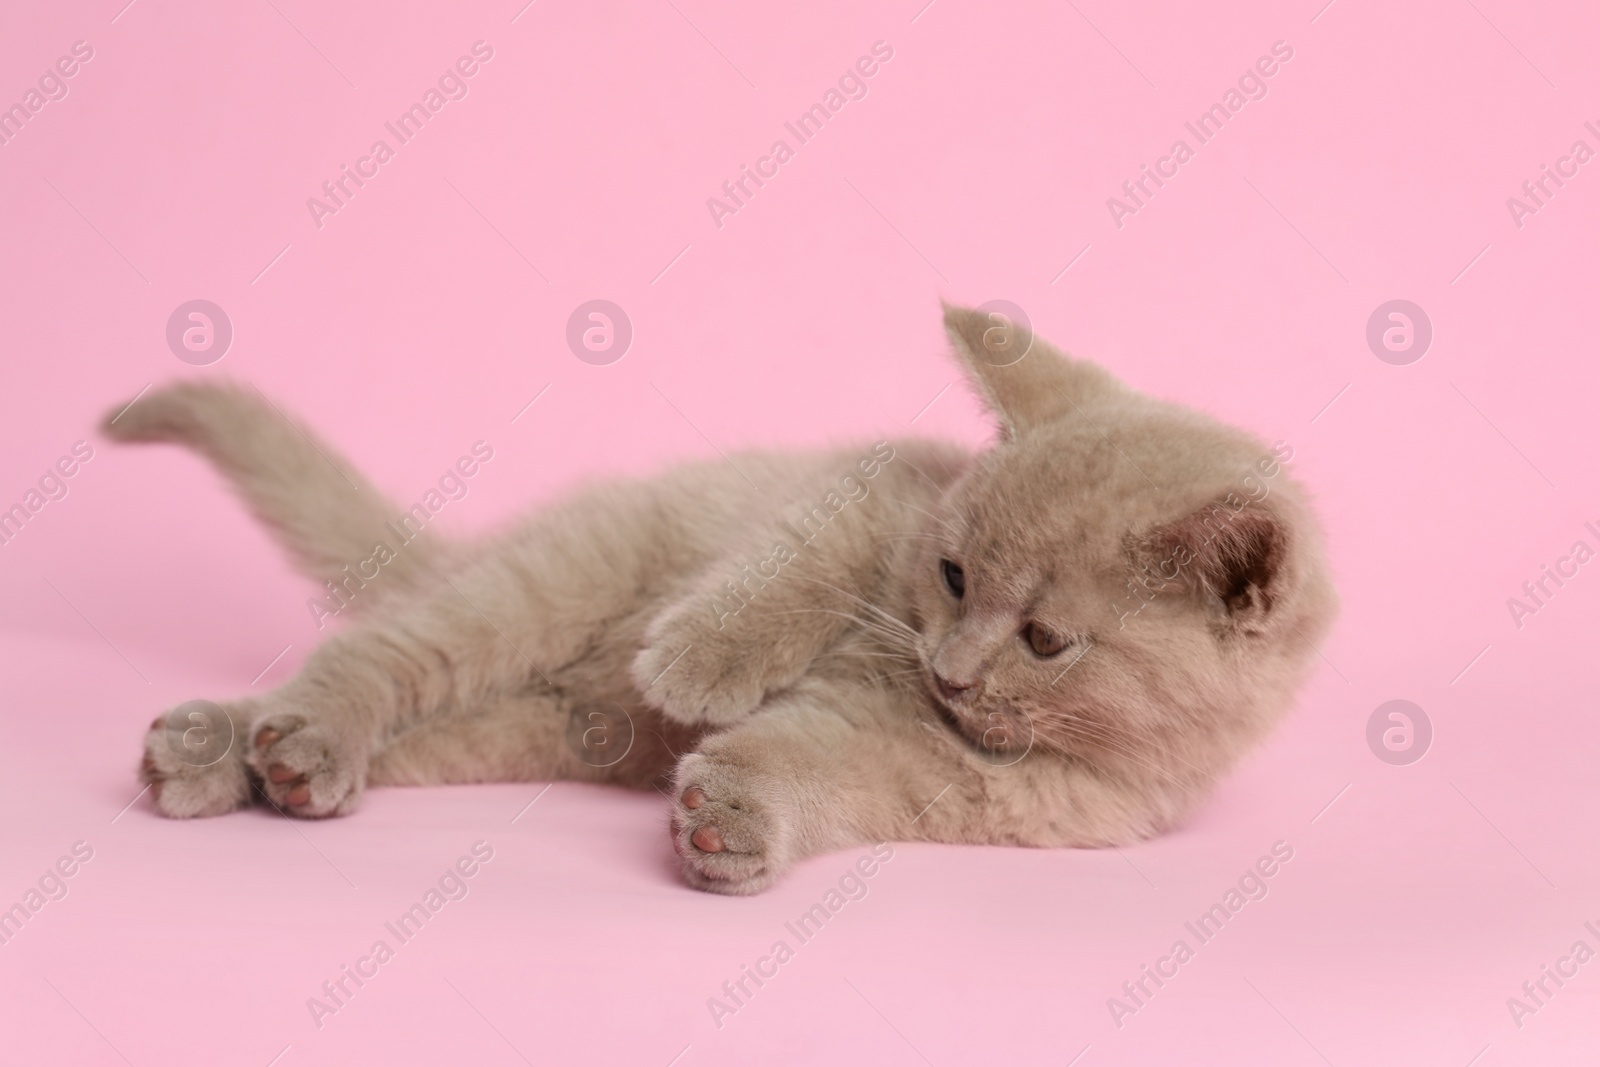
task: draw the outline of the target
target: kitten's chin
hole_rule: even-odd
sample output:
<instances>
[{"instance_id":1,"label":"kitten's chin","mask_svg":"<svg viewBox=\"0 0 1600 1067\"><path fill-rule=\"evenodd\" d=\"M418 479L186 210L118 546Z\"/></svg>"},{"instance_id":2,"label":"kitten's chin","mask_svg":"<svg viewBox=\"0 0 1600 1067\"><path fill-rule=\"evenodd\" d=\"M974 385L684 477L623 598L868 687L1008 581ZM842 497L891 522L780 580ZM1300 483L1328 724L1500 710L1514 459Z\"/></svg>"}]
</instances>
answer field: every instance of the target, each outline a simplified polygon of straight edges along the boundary
<instances>
[{"instance_id":1,"label":"kitten's chin","mask_svg":"<svg viewBox=\"0 0 1600 1067\"><path fill-rule=\"evenodd\" d=\"M941 700L933 694L929 694L929 702L933 708L937 717L953 732L969 745L973 742L965 727L963 720Z\"/></svg>"},{"instance_id":2,"label":"kitten's chin","mask_svg":"<svg viewBox=\"0 0 1600 1067\"><path fill-rule=\"evenodd\" d=\"M997 739L995 729L982 718L975 719L952 708L937 696L929 694L930 702L941 721L956 734L961 741L980 755L989 758L1002 757L1009 746L1002 739Z\"/></svg>"},{"instance_id":3,"label":"kitten's chin","mask_svg":"<svg viewBox=\"0 0 1600 1067\"><path fill-rule=\"evenodd\" d=\"M936 715L957 737L961 742L986 761L1009 765L1026 756L1033 746L1034 740L1031 718L1023 714L1020 718L1001 712L963 714L950 706L934 693L928 692L928 700Z\"/></svg>"}]
</instances>

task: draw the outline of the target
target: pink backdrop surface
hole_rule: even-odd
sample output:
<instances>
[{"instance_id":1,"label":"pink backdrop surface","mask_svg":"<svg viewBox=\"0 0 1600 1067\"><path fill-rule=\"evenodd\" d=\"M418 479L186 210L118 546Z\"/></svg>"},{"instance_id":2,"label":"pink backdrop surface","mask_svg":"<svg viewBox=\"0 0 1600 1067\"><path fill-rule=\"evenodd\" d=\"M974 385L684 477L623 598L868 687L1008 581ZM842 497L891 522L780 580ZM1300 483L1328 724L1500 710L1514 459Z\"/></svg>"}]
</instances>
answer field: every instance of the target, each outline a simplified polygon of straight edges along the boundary
<instances>
[{"instance_id":1,"label":"pink backdrop surface","mask_svg":"<svg viewBox=\"0 0 1600 1067\"><path fill-rule=\"evenodd\" d=\"M0 262L0 509L20 503L80 440L94 453L0 550L2 906L25 901L59 857L93 852L0 950L0 1061L33 1064L1079 1064L1559 1064L1589 1062L1600 1039L1600 965L1572 946L1600 947L1595 655L1600 565L1571 556L1576 541L1600 550L1594 335L1595 236L1600 219L1600 20L1578 3L1482 1L987 6L952 0L751 6L714 0L411 4L13 3L0 20L0 104L21 104L0 147ZM813 858L757 899L704 896L677 881L660 798L569 784L373 791L356 817L305 824L254 812L187 824L157 818L134 777L141 733L165 706L262 690L287 678L318 640L300 581L207 468L176 449L115 450L92 430L98 414L151 384L185 376L247 380L316 425L406 504L481 439L496 455L438 521L455 532L486 530L584 480L749 446L796 447L917 432L981 443L987 425L943 353L937 300L1017 302L1042 334L1153 391L1287 442L1324 515L1345 610L1291 716L1185 829L1121 852L904 846L816 938L800 946L785 929L843 876L855 853ZM565 341L573 309L597 297L624 308L634 337L620 361L584 362ZM402 946L384 929L480 840L494 851L458 899ZM1280 841L1293 857L1204 945L1187 928ZM175 308L212 300L232 323L232 344L178 358L165 333ZM880 43L891 54L806 144L786 129ZM335 1014L316 1019L306 1002L383 938L397 951ZM1420 707L1433 736L1394 753L1367 740L1374 709L1399 698ZM783 938L797 951L734 1015L715 1019L707 1003ZM478 43L483 59L404 145L386 129ZM1369 346L1368 319L1394 299L1432 326L1428 348ZM1183 939L1194 957L1136 1001L1123 990ZM729 212L707 206L746 165L778 169ZM1239 107L1205 144L1186 127L1237 87ZM321 190L347 165L370 175L335 204ZM1569 575L1532 602L1522 590L1548 565ZM760 165L780 138L793 158Z\"/></svg>"}]
</instances>

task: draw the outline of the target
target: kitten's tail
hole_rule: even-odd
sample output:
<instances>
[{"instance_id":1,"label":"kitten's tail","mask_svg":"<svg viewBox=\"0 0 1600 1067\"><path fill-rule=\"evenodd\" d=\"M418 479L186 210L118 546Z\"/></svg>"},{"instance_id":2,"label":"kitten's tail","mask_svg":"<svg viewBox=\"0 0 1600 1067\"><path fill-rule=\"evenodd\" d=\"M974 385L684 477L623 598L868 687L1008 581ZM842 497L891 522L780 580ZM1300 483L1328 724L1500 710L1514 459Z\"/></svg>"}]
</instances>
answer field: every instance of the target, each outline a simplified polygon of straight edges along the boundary
<instances>
[{"instance_id":1,"label":"kitten's tail","mask_svg":"<svg viewBox=\"0 0 1600 1067\"><path fill-rule=\"evenodd\" d=\"M257 518L271 530L303 574L318 582L344 583L383 544L392 556L381 561L384 580L374 592L398 591L438 568L443 549L425 532L395 531L401 512L331 448L288 417L256 390L229 383L179 382L154 391L106 414L101 429L113 439L126 442L167 442L185 445L207 457L230 481ZM384 597L368 595L354 598L352 606L366 606Z\"/></svg>"}]
</instances>

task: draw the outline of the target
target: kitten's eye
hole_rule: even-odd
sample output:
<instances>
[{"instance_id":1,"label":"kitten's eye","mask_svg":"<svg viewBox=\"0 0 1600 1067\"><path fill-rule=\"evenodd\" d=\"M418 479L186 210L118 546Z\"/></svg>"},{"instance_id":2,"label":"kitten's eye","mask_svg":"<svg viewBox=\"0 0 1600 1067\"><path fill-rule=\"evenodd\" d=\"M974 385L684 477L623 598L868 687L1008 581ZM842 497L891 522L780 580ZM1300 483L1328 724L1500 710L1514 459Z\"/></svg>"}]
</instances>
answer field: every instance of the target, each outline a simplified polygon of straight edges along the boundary
<instances>
[{"instance_id":1,"label":"kitten's eye","mask_svg":"<svg viewBox=\"0 0 1600 1067\"><path fill-rule=\"evenodd\" d=\"M1059 654L1069 643L1068 639L1055 633L1036 623L1029 623L1025 630L1025 635L1033 652L1040 657L1049 657Z\"/></svg>"},{"instance_id":2,"label":"kitten's eye","mask_svg":"<svg viewBox=\"0 0 1600 1067\"><path fill-rule=\"evenodd\" d=\"M961 567L950 560L946 559L942 561L942 573L945 584L952 595L958 599L964 597L965 583L964 573Z\"/></svg>"}]
</instances>

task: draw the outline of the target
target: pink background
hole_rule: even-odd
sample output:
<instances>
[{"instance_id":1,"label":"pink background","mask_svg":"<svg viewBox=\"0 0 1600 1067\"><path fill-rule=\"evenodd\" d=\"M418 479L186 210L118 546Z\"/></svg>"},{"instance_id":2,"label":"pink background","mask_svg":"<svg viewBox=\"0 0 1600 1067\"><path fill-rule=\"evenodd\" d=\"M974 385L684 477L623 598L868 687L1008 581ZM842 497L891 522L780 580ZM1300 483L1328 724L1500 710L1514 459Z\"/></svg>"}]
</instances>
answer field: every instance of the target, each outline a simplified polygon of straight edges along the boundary
<instances>
[{"instance_id":1,"label":"pink background","mask_svg":"<svg viewBox=\"0 0 1600 1067\"><path fill-rule=\"evenodd\" d=\"M80 1064L625 1063L1411 1064L1573 1064L1600 1039L1600 962L1590 962L1519 1029L1505 1002L1600 921L1594 644L1600 564L1590 564L1519 630L1505 603L1600 521L1593 316L1600 163L1590 163L1519 229L1505 202L1600 120L1600 21L1576 4L1474 0L1322 3L979 5L956 0L755 5L710 0L362 5L96 2L16 5L0 22L0 102L11 103L80 38L95 55L0 154L5 237L0 263L0 507L10 507L80 438L96 455L0 554L6 742L0 749L0 905L10 905L80 839L95 855L0 953L0 1061ZM194 824L156 818L133 778L140 736L161 708L280 683L316 644L301 582L203 464L175 450L115 450L92 433L97 415L155 381L233 375L304 415L407 504L481 438L497 455L438 521L457 532L488 528L582 480L749 445L797 447L916 431L981 442L986 428L972 399L953 381L936 317L940 299L1017 301L1046 336L1147 388L1289 442L1325 517L1345 610L1293 715L1187 829L1121 853L909 846L720 1031L705 1004L844 873L854 854L818 857L756 900L704 896L676 880L660 798L559 783L513 822L542 786L374 791L357 817L308 825L252 812ZM319 1031L305 1003L480 838L496 857L431 924ZM320 231L304 204L480 38L495 58ZM719 230L704 203L880 39L895 50L868 87ZM1106 1003L1279 839L1295 859L1136 1015L1116 1025ZM1105 204L1279 39L1295 50L1268 86L1119 230ZM636 337L620 363L592 367L565 347L568 314L596 296L625 307ZM236 336L220 363L190 368L165 346L168 314L194 297L222 305ZM1419 363L1380 363L1363 339L1371 311L1397 297L1423 306L1436 336ZM1424 708L1436 735L1420 763L1387 766L1364 740L1372 709L1400 697Z\"/></svg>"}]
</instances>

